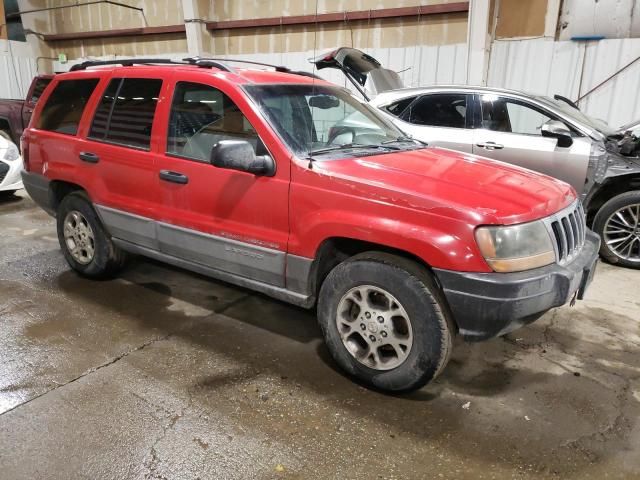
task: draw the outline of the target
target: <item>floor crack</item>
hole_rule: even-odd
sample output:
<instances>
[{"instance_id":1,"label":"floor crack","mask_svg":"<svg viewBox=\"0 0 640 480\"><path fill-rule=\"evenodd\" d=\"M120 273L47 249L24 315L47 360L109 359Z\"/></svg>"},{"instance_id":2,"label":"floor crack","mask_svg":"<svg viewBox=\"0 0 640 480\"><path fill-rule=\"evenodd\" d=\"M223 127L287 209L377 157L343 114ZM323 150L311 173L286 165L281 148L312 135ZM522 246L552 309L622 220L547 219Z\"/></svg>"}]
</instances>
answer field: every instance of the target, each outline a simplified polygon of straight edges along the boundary
<instances>
[{"instance_id":1,"label":"floor crack","mask_svg":"<svg viewBox=\"0 0 640 480\"><path fill-rule=\"evenodd\" d=\"M91 368L79 375L64 383L57 384L54 388L52 388L21 403L16 405L0 414L2 416L16 409L26 405L48 394L75 382L104 368L111 366L129 355L142 350L155 343L166 340L173 334L169 333L170 334L155 338L126 351L119 355L97 366Z\"/></svg>"}]
</instances>

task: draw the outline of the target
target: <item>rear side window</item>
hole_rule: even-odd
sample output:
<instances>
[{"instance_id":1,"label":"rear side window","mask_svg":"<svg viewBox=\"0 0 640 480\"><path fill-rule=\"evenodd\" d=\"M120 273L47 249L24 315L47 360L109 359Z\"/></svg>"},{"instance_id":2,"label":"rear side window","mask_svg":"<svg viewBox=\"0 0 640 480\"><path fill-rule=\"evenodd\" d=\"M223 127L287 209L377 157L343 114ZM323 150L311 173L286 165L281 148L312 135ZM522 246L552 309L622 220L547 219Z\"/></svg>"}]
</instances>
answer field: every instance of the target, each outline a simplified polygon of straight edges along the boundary
<instances>
[{"instance_id":1,"label":"rear side window","mask_svg":"<svg viewBox=\"0 0 640 480\"><path fill-rule=\"evenodd\" d=\"M162 84L162 79L147 79L127 78L111 80L103 95L94 117L89 135L90 138L111 143L149 150L150 144L152 127L158 99Z\"/></svg>"},{"instance_id":2,"label":"rear side window","mask_svg":"<svg viewBox=\"0 0 640 480\"><path fill-rule=\"evenodd\" d=\"M38 101L46 87L48 86L52 79L50 78L40 78L35 81L33 90L31 96L29 100L30 103L34 104Z\"/></svg>"},{"instance_id":3,"label":"rear side window","mask_svg":"<svg viewBox=\"0 0 640 480\"><path fill-rule=\"evenodd\" d=\"M437 127L458 128L466 128L466 118L468 95L464 94L433 94L423 96L403 113L403 119L412 124Z\"/></svg>"},{"instance_id":4,"label":"rear side window","mask_svg":"<svg viewBox=\"0 0 640 480\"><path fill-rule=\"evenodd\" d=\"M408 106L414 101L416 97L414 95L413 97L405 98L391 104L384 108L389 112L389 113L397 117L401 115Z\"/></svg>"},{"instance_id":5,"label":"rear side window","mask_svg":"<svg viewBox=\"0 0 640 480\"><path fill-rule=\"evenodd\" d=\"M73 135L77 133L78 126L84 110L88 101L96 87L99 81L98 79L83 79L81 80L63 80L58 83L49 97L37 121L36 128L44 130Z\"/></svg>"}]
</instances>

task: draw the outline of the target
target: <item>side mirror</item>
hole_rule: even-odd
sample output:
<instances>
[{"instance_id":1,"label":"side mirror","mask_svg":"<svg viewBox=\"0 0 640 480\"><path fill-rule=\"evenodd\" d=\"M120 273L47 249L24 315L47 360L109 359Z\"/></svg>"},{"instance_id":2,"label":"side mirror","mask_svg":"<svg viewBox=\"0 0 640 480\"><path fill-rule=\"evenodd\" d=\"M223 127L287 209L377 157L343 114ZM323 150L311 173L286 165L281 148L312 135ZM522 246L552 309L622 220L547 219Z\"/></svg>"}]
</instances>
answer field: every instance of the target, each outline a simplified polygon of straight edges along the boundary
<instances>
[{"instance_id":1,"label":"side mirror","mask_svg":"<svg viewBox=\"0 0 640 480\"><path fill-rule=\"evenodd\" d=\"M246 172L259 176L272 176L275 172L275 163L269 155L256 156L253 148L251 144L244 140L220 140L212 149L210 157L210 163L216 167Z\"/></svg>"},{"instance_id":2,"label":"side mirror","mask_svg":"<svg viewBox=\"0 0 640 480\"><path fill-rule=\"evenodd\" d=\"M571 132L567 126L562 122L555 120L550 120L541 126L541 130L542 136L547 137L552 137L558 139L558 146L564 148L570 147L573 143Z\"/></svg>"}]
</instances>

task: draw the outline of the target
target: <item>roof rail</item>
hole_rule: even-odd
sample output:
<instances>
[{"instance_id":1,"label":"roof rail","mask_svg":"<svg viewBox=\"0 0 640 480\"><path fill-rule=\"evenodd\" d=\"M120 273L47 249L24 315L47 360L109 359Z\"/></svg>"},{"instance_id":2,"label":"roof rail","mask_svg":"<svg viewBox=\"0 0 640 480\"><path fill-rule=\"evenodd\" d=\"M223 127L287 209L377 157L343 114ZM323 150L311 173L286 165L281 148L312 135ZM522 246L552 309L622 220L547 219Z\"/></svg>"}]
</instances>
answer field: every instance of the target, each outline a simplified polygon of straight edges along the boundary
<instances>
[{"instance_id":1,"label":"roof rail","mask_svg":"<svg viewBox=\"0 0 640 480\"><path fill-rule=\"evenodd\" d=\"M241 59L227 58L192 57L183 59L183 60L192 64L206 67L209 63L213 63L217 66L221 64L226 70L231 71L223 62L232 62L263 66L275 69L277 72L288 73L298 75L305 76L322 80L322 78L310 72L298 71L294 71L287 67L260 62Z\"/></svg>"},{"instance_id":2,"label":"roof rail","mask_svg":"<svg viewBox=\"0 0 640 480\"><path fill-rule=\"evenodd\" d=\"M109 65L114 65L131 66L135 64L169 64L184 65L184 62L177 62L170 59L160 59L156 58L152 59L138 58L128 58L130 59L106 60L89 60L72 66L69 71L75 71L84 70L89 67Z\"/></svg>"}]
</instances>

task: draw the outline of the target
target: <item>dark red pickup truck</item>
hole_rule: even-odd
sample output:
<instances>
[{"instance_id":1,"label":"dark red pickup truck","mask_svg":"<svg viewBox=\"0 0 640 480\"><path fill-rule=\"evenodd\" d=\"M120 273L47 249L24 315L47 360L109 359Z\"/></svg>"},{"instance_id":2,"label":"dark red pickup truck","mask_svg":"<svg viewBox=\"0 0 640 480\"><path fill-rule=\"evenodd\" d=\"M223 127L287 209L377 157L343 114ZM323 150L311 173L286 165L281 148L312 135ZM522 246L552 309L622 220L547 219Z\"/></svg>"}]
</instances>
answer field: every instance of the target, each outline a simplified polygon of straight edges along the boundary
<instances>
[{"instance_id":1,"label":"dark red pickup truck","mask_svg":"<svg viewBox=\"0 0 640 480\"><path fill-rule=\"evenodd\" d=\"M13 99L0 99L0 130L10 137L16 145L19 145L19 141L23 131L28 125L34 108L36 103L42 94L46 87L51 82L53 75L42 75L34 77L25 100Z\"/></svg>"}]
</instances>

